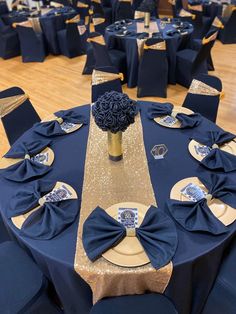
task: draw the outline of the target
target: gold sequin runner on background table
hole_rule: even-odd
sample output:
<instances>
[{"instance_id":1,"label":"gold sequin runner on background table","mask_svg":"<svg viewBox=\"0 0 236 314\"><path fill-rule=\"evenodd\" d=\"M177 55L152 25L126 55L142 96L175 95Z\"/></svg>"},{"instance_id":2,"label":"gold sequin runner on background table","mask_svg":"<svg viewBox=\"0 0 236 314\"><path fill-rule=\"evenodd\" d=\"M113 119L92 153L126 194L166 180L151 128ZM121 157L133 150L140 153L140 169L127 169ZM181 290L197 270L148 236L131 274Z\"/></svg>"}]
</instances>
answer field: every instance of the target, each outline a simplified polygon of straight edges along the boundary
<instances>
[{"instance_id":1,"label":"gold sequin runner on background table","mask_svg":"<svg viewBox=\"0 0 236 314\"><path fill-rule=\"evenodd\" d=\"M143 138L143 133L140 115L136 115L135 122L123 134L123 160L118 162L113 162L108 159L107 144L107 133L99 129L95 123L92 116L90 120L90 127L87 147L82 197L75 258L74 265L75 270L91 287L93 294L93 302L95 303L100 299L110 296L114 296L136 294L142 294L148 291L163 293L167 286L171 277L173 268L172 262L158 270L154 269L150 263L144 266L132 268L118 266L109 262L102 257L91 263L86 254L82 242L82 238L83 224L91 212L98 206L105 209L116 203L131 201L156 206L156 201L150 178Z\"/></svg>"},{"instance_id":2,"label":"gold sequin runner on background table","mask_svg":"<svg viewBox=\"0 0 236 314\"><path fill-rule=\"evenodd\" d=\"M145 32L149 33L149 37L153 36L152 35L152 33L159 32L159 28L157 22L155 21L151 21L150 24L149 28L145 28L144 26L144 22L142 21L143 22L138 22L136 23L137 29L137 33L141 33ZM137 45L139 58L141 58L141 57L143 53L144 45L147 39L148 38L141 39L137 38Z\"/></svg>"}]
</instances>

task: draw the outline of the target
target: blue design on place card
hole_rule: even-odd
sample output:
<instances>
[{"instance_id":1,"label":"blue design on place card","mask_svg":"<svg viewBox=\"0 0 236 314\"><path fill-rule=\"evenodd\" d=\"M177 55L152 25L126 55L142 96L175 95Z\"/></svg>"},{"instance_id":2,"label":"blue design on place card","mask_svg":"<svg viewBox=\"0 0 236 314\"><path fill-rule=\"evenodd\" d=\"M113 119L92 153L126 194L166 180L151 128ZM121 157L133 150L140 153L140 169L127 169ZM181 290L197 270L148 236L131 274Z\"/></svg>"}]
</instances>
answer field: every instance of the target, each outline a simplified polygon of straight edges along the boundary
<instances>
[{"instance_id":1,"label":"blue design on place card","mask_svg":"<svg viewBox=\"0 0 236 314\"><path fill-rule=\"evenodd\" d=\"M194 147L196 154L202 156L200 157L205 157L210 153L212 149L210 147L203 145L194 145Z\"/></svg>"},{"instance_id":2,"label":"blue design on place card","mask_svg":"<svg viewBox=\"0 0 236 314\"><path fill-rule=\"evenodd\" d=\"M175 124L178 120L175 118L171 116L168 115L166 116L159 121L159 123L163 124L167 126L171 126Z\"/></svg>"},{"instance_id":3,"label":"blue design on place card","mask_svg":"<svg viewBox=\"0 0 236 314\"><path fill-rule=\"evenodd\" d=\"M70 198L72 194L65 185L62 184L59 188L55 188L49 193L44 196L44 197L46 200L46 202L56 202L64 200L70 199Z\"/></svg>"},{"instance_id":4,"label":"blue design on place card","mask_svg":"<svg viewBox=\"0 0 236 314\"><path fill-rule=\"evenodd\" d=\"M190 200L194 202L197 202L205 197L207 193L204 191L198 186L192 183L189 183L189 184L182 189L181 188L181 193L185 196Z\"/></svg>"},{"instance_id":5,"label":"blue design on place card","mask_svg":"<svg viewBox=\"0 0 236 314\"><path fill-rule=\"evenodd\" d=\"M127 228L136 228L138 225L138 209L136 208L118 208L118 221L122 224Z\"/></svg>"},{"instance_id":6,"label":"blue design on place card","mask_svg":"<svg viewBox=\"0 0 236 314\"><path fill-rule=\"evenodd\" d=\"M47 152L43 153L40 153L30 158L33 162L38 162L36 163L44 164L48 162L49 158L49 153Z\"/></svg>"}]
</instances>

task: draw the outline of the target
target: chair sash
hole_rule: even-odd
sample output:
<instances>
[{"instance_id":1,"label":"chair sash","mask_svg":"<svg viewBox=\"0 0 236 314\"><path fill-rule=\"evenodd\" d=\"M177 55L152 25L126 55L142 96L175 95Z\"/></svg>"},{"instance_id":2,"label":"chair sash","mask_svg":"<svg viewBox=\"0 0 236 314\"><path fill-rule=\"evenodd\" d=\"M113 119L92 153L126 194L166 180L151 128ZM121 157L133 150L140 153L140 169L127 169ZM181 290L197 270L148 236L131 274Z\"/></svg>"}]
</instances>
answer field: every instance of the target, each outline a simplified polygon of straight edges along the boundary
<instances>
[{"instance_id":1,"label":"chair sash","mask_svg":"<svg viewBox=\"0 0 236 314\"><path fill-rule=\"evenodd\" d=\"M13 111L21 105L28 99L29 99L29 96L25 94L20 94L22 95L18 95L7 97L0 99L0 118L2 118L7 115Z\"/></svg>"},{"instance_id":2,"label":"chair sash","mask_svg":"<svg viewBox=\"0 0 236 314\"><path fill-rule=\"evenodd\" d=\"M99 35L94 37L90 37L86 40L89 42L93 43L93 42L98 44L106 46L105 45L105 41L103 36L101 35Z\"/></svg>"},{"instance_id":3,"label":"chair sash","mask_svg":"<svg viewBox=\"0 0 236 314\"><path fill-rule=\"evenodd\" d=\"M203 12L203 8L202 4L196 5L192 5L188 4L188 9L192 11Z\"/></svg>"},{"instance_id":4,"label":"chair sash","mask_svg":"<svg viewBox=\"0 0 236 314\"><path fill-rule=\"evenodd\" d=\"M182 17L190 17L194 20L196 17L196 15L189 12L183 9L181 9L179 13L179 16Z\"/></svg>"},{"instance_id":5,"label":"chair sash","mask_svg":"<svg viewBox=\"0 0 236 314\"><path fill-rule=\"evenodd\" d=\"M101 84L118 79L120 79L122 82L124 79L123 73L114 73L106 72L98 70L93 70L92 77L92 86Z\"/></svg>"},{"instance_id":6,"label":"chair sash","mask_svg":"<svg viewBox=\"0 0 236 314\"><path fill-rule=\"evenodd\" d=\"M193 79L193 80L189 89L188 92L189 93L197 95L214 96L219 96L221 97L223 93L212 87L203 82L196 79Z\"/></svg>"},{"instance_id":7,"label":"chair sash","mask_svg":"<svg viewBox=\"0 0 236 314\"><path fill-rule=\"evenodd\" d=\"M202 40L202 44L204 45L210 43L211 41L215 41L217 37L218 33L218 31L217 31L208 37L206 38L205 36Z\"/></svg>"},{"instance_id":8,"label":"chair sash","mask_svg":"<svg viewBox=\"0 0 236 314\"><path fill-rule=\"evenodd\" d=\"M223 29L224 27L224 26L220 19L216 16L213 21L212 26L216 27L217 28Z\"/></svg>"}]
</instances>

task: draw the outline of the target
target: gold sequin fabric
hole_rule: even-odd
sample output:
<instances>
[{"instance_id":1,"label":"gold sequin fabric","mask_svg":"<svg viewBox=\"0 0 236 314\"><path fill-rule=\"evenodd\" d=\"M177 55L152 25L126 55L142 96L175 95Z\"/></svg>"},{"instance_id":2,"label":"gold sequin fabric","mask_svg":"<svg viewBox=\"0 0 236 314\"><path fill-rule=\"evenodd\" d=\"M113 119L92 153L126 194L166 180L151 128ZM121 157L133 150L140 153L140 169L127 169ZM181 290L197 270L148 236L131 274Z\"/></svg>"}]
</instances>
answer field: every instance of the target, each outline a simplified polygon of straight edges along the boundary
<instances>
[{"instance_id":1,"label":"gold sequin fabric","mask_svg":"<svg viewBox=\"0 0 236 314\"><path fill-rule=\"evenodd\" d=\"M164 41L160 42L159 42L155 44L148 46L145 44L144 45L144 49L159 50L166 50L166 42Z\"/></svg>"},{"instance_id":2,"label":"gold sequin fabric","mask_svg":"<svg viewBox=\"0 0 236 314\"><path fill-rule=\"evenodd\" d=\"M91 212L98 206L105 209L116 203L129 201L138 202L143 204L156 206L156 202L150 178L143 139L143 133L140 115L137 115L134 124L130 125L123 135L123 160L117 162L113 162L108 159L107 142L107 133L100 130L96 125L93 118L91 116L89 134L87 146L86 158L79 226L78 229L76 251L74 265L75 270L90 286L92 290L94 303L105 297L134 294L142 294L148 291L163 293L170 280L173 268L172 262L158 270L154 269L150 263L144 266L132 268L118 266L109 262L102 257L94 262L89 260L83 248L82 239L83 224Z\"/></svg>"},{"instance_id":3,"label":"gold sequin fabric","mask_svg":"<svg viewBox=\"0 0 236 314\"><path fill-rule=\"evenodd\" d=\"M105 72L97 70L93 70L92 77L92 85L98 85L106 82L111 81L118 79L121 79L122 81L122 75L120 74Z\"/></svg>"},{"instance_id":4,"label":"gold sequin fabric","mask_svg":"<svg viewBox=\"0 0 236 314\"><path fill-rule=\"evenodd\" d=\"M0 99L0 118L2 118L14 110L21 105L29 98L28 95L24 94L20 94L22 95L18 95L4 98Z\"/></svg>"},{"instance_id":5,"label":"gold sequin fabric","mask_svg":"<svg viewBox=\"0 0 236 314\"><path fill-rule=\"evenodd\" d=\"M213 96L217 96L221 94L221 92L210 86L198 80L194 79L192 82L190 87L188 93L200 95Z\"/></svg>"}]
</instances>

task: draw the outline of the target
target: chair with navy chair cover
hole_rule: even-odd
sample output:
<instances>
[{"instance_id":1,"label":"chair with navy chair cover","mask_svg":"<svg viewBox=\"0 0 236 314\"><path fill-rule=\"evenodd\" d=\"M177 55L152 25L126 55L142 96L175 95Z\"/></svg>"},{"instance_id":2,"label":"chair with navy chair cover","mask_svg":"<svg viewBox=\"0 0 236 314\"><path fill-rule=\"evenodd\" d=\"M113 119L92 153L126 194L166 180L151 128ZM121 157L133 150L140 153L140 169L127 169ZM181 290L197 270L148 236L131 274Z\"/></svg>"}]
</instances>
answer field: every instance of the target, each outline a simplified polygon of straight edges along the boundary
<instances>
[{"instance_id":1,"label":"chair with navy chair cover","mask_svg":"<svg viewBox=\"0 0 236 314\"><path fill-rule=\"evenodd\" d=\"M167 1L171 4L173 17L178 17L180 10L183 9L183 5L182 0L169 0Z\"/></svg>"},{"instance_id":2,"label":"chair with navy chair cover","mask_svg":"<svg viewBox=\"0 0 236 314\"><path fill-rule=\"evenodd\" d=\"M94 14L92 18L93 23L94 27L96 33L97 32L103 35L105 34L105 30L108 25L108 24L106 20L104 16L103 18L100 14Z\"/></svg>"},{"instance_id":3,"label":"chair with navy chair cover","mask_svg":"<svg viewBox=\"0 0 236 314\"><path fill-rule=\"evenodd\" d=\"M20 55L20 44L19 40L18 35L15 29L8 25L5 25L4 21L3 21L0 16L0 57L4 59L7 59Z\"/></svg>"},{"instance_id":4,"label":"chair with navy chair cover","mask_svg":"<svg viewBox=\"0 0 236 314\"><path fill-rule=\"evenodd\" d=\"M189 12L191 12L195 17L192 21L192 22L194 29L192 35L191 33L191 38L202 38L205 36L209 29L211 24L211 18L203 15L203 5L201 4L198 4L194 5L190 5L188 6Z\"/></svg>"},{"instance_id":5,"label":"chair with navy chair cover","mask_svg":"<svg viewBox=\"0 0 236 314\"><path fill-rule=\"evenodd\" d=\"M122 86L121 82L123 79L123 75L116 70L117 69L112 66L105 66L101 67L95 67L92 74L92 94L91 92L92 103L94 102L101 96L106 92L116 91L117 92L122 93Z\"/></svg>"},{"instance_id":6,"label":"chair with navy chair cover","mask_svg":"<svg viewBox=\"0 0 236 314\"><path fill-rule=\"evenodd\" d=\"M58 314L62 312L50 299L47 292L48 286L48 281L34 262L20 246L11 241L7 241L0 244L0 267L1 279L0 284L1 288L0 299L0 303L1 313L18 314Z\"/></svg>"},{"instance_id":7,"label":"chair with navy chair cover","mask_svg":"<svg viewBox=\"0 0 236 314\"><path fill-rule=\"evenodd\" d=\"M114 13L114 17L115 21L121 20L124 19L133 19L134 17L134 12L132 8L131 1L127 0L117 0L115 7Z\"/></svg>"},{"instance_id":8,"label":"chair with navy chair cover","mask_svg":"<svg viewBox=\"0 0 236 314\"><path fill-rule=\"evenodd\" d=\"M236 258L236 243L235 238L230 245L227 251L223 257L222 264L214 284L209 295L204 308L201 314L234 314L236 309L236 284L235 286L236 278L235 264Z\"/></svg>"},{"instance_id":9,"label":"chair with navy chair cover","mask_svg":"<svg viewBox=\"0 0 236 314\"><path fill-rule=\"evenodd\" d=\"M178 314L178 313L173 304L168 298L163 295L154 293L149 293L151 294L135 295L122 296L116 297L106 298L99 301L91 308L90 314Z\"/></svg>"},{"instance_id":10,"label":"chair with navy chair cover","mask_svg":"<svg viewBox=\"0 0 236 314\"><path fill-rule=\"evenodd\" d=\"M19 38L22 57L22 61L25 62L43 62L47 54L45 42L43 33L39 30L34 30L32 26L31 21L26 21L28 22L16 23L15 25Z\"/></svg>"},{"instance_id":11,"label":"chair with navy chair cover","mask_svg":"<svg viewBox=\"0 0 236 314\"><path fill-rule=\"evenodd\" d=\"M2 121L8 140L11 146L25 131L26 131L33 126L36 122L40 122L41 120L39 116L32 105L29 99L28 95L26 95L22 89L18 87L13 87L0 92L0 117Z\"/></svg>"},{"instance_id":12,"label":"chair with navy chair cover","mask_svg":"<svg viewBox=\"0 0 236 314\"><path fill-rule=\"evenodd\" d=\"M73 18L67 21L66 22L66 28L58 31L57 34L60 50L61 54L69 58L72 58L85 54L85 52L79 31L77 25L77 18Z\"/></svg>"},{"instance_id":13,"label":"chair with navy chair cover","mask_svg":"<svg viewBox=\"0 0 236 314\"><path fill-rule=\"evenodd\" d=\"M104 16L108 25L110 25L112 22L112 4L110 0L101 0L102 7L104 12Z\"/></svg>"},{"instance_id":14,"label":"chair with navy chair cover","mask_svg":"<svg viewBox=\"0 0 236 314\"><path fill-rule=\"evenodd\" d=\"M191 49L187 49L181 50L177 52L176 77L177 83L183 86L188 88L192 81L193 77L199 74L207 74L208 72L207 59L209 58L210 52L215 42L218 32L218 31L213 30L208 32L207 36L203 38L201 47L199 51Z\"/></svg>"},{"instance_id":15,"label":"chair with navy chair cover","mask_svg":"<svg viewBox=\"0 0 236 314\"><path fill-rule=\"evenodd\" d=\"M224 21L224 28L220 30L219 35L219 40L224 44L231 44L236 43L236 6L235 6L232 11L231 15L225 20Z\"/></svg>"},{"instance_id":16,"label":"chair with navy chair cover","mask_svg":"<svg viewBox=\"0 0 236 314\"><path fill-rule=\"evenodd\" d=\"M189 89L182 106L200 114L215 123L217 118L218 107L222 93L222 83L220 79L214 76L207 75L203 74L195 76Z\"/></svg>"},{"instance_id":17,"label":"chair with navy chair cover","mask_svg":"<svg viewBox=\"0 0 236 314\"><path fill-rule=\"evenodd\" d=\"M4 14L10 13L9 12L9 8L8 10L7 2L5 1L0 1L0 16Z\"/></svg>"},{"instance_id":18,"label":"chair with navy chair cover","mask_svg":"<svg viewBox=\"0 0 236 314\"><path fill-rule=\"evenodd\" d=\"M162 97L167 97L168 69L168 64L166 50L166 42L161 38L150 38L145 41L143 55L141 59L139 67L137 97L153 96Z\"/></svg>"}]
</instances>

